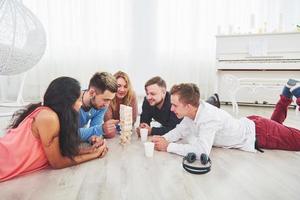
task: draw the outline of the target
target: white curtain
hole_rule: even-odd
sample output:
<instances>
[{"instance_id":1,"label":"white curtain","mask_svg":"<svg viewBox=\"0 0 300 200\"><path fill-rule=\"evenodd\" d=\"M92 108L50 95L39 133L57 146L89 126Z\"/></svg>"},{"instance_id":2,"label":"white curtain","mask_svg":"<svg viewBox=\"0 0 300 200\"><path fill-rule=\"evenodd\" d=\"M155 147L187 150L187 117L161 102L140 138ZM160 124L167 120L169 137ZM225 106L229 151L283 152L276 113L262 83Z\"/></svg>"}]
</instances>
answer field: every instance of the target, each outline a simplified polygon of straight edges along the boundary
<instances>
[{"instance_id":1,"label":"white curtain","mask_svg":"<svg viewBox=\"0 0 300 200\"><path fill-rule=\"evenodd\" d=\"M24 5L33 11L43 24L47 34L47 47L46 52L41 61L28 73L23 94L25 100L40 99L50 81L59 76L71 76L77 78L85 88L92 74L97 71L108 71L112 73L120 69L129 73L138 95L144 95L143 86L146 80L156 75L163 76L170 88L172 84L182 82L196 82L200 87L203 98L214 91L215 83L215 34L222 34L258 32L288 31L295 31L296 24L300 24L300 1L296 0L151 0L55 0L48 1L44 0L23 0ZM14 97L17 92L16 77L0 77L2 98Z\"/></svg>"},{"instance_id":2,"label":"white curtain","mask_svg":"<svg viewBox=\"0 0 300 200\"><path fill-rule=\"evenodd\" d=\"M199 84L203 99L214 91L216 79L215 60L215 34L233 34L267 32L290 31L296 31L296 23L300 24L300 1L294 0L287 1L281 0L161 0L157 7L157 37L158 45L156 50L159 56L158 66L162 69L161 72L172 84L178 82L194 82Z\"/></svg>"}]
</instances>

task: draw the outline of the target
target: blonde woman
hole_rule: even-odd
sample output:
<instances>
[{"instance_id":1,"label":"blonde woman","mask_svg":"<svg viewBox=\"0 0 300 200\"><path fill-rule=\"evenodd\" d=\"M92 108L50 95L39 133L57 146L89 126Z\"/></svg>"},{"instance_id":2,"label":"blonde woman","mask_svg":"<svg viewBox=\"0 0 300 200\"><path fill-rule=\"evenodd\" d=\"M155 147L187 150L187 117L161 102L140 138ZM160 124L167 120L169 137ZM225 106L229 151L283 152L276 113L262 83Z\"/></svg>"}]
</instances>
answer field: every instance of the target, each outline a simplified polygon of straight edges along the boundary
<instances>
[{"instance_id":1,"label":"blonde woman","mask_svg":"<svg viewBox=\"0 0 300 200\"><path fill-rule=\"evenodd\" d=\"M119 120L120 118L119 114L120 104L123 104L132 107L132 111L133 123L135 123L137 116L137 98L130 81L129 77L125 72L119 71L114 74L114 76L117 81L117 85L118 89L117 90L116 97L114 98L109 106L104 118L104 121L111 120L109 119L114 119Z\"/></svg>"}]
</instances>

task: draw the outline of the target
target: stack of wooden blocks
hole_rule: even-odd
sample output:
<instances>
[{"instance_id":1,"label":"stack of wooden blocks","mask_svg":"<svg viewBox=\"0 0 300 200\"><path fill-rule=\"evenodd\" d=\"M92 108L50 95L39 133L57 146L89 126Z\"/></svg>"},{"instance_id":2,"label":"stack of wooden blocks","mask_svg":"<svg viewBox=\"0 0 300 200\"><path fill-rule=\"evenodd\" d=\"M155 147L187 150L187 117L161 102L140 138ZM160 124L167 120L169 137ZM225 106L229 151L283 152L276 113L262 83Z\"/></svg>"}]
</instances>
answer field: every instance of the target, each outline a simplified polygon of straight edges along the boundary
<instances>
[{"instance_id":1,"label":"stack of wooden blocks","mask_svg":"<svg viewBox=\"0 0 300 200\"><path fill-rule=\"evenodd\" d=\"M130 141L132 133L132 126L133 122L132 117L132 107L121 104L120 107L120 112L119 110L120 116L120 127L121 129L120 142L123 146L124 145L128 143L130 143Z\"/></svg>"}]
</instances>

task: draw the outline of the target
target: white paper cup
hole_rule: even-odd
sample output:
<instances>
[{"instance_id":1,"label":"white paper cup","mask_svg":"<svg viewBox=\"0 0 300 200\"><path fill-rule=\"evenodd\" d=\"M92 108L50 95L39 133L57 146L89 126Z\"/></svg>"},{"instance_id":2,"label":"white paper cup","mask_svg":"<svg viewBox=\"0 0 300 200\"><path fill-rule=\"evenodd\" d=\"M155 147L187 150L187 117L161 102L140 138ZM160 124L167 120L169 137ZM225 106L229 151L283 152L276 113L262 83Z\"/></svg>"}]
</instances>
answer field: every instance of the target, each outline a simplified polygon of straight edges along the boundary
<instances>
[{"instance_id":1,"label":"white paper cup","mask_svg":"<svg viewBox=\"0 0 300 200\"><path fill-rule=\"evenodd\" d=\"M153 157L154 149L154 143L152 142L146 142L144 143L145 151L145 156L148 157Z\"/></svg>"},{"instance_id":2,"label":"white paper cup","mask_svg":"<svg viewBox=\"0 0 300 200\"><path fill-rule=\"evenodd\" d=\"M148 134L148 129L142 128L140 130L141 141L144 142L148 141L147 140Z\"/></svg>"}]
</instances>

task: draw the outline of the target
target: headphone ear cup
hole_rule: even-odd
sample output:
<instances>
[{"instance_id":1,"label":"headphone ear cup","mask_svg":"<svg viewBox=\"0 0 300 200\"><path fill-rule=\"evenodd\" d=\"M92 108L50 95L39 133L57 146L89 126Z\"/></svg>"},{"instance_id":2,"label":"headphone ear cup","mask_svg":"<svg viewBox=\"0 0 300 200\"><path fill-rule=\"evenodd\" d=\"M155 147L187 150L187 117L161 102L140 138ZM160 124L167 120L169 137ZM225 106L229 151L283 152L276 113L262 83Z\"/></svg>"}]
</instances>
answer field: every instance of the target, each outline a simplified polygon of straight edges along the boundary
<instances>
[{"instance_id":1,"label":"headphone ear cup","mask_svg":"<svg viewBox=\"0 0 300 200\"><path fill-rule=\"evenodd\" d=\"M193 163L196 159L196 154L194 153L188 153L186 157L187 162L189 163Z\"/></svg>"},{"instance_id":2,"label":"headphone ear cup","mask_svg":"<svg viewBox=\"0 0 300 200\"><path fill-rule=\"evenodd\" d=\"M188 163L193 163L196 159L196 154L194 153L189 153L183 158L182 163L182 167L188 172L194 174L204 174L208 173L211 169L211 161L209 157L205 154L201 154L200 157L200 162L204 165L208 164L209 162L209 166L201 167L193 165L186 164Z\"/></svg>"},{"instance_id":3,"label":"headphone ear cup","mask_svg":"<svg viewBox=\"0 0 300 200\"><path fill-rule=\"evenodd\" d=\"M203 153L202 155L201 153L200 160L203 165L206 165L208 163L208 159L209 159L207 155Z\"/></svg>"}]
</instances>

